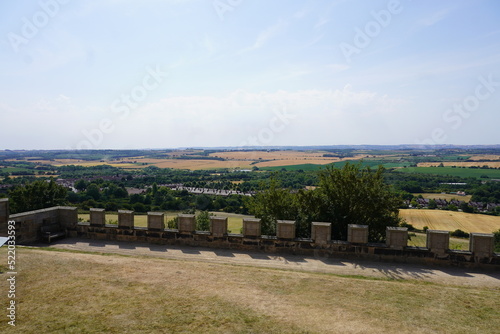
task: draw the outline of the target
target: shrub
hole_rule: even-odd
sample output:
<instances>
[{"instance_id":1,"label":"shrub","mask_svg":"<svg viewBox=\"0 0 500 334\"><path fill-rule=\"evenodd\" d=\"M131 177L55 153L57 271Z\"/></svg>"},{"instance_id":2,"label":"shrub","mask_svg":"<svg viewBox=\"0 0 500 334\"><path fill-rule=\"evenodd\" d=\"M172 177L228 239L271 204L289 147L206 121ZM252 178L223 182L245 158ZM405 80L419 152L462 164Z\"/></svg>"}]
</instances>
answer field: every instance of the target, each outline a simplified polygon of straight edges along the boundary
<instances>
[{"instance_id":1,"label":"shrub","mask_svg":"<svg viewBox=\"0 0 500 334\"><path fill-rule=\"evenodd\" d=\"M210 215L208 211L201 211L196 217L196 230L201 231L208 231L210 228Z\"/></svg>"},{"instance_id":2,"label":"shrub","mask_svg":"<svg viewBox=\"0 0 500 334\"><path fill-rule=\"evenodd\" d=\"M469 233L466 232L459 229L458 229L454 231L449 234L454 237L463 238L469 238Z\"/></svg>"},{"instance_id":3,"label":"shrub","mask_svg":"<svg viewBox=\"0 0 500 334\"><path fill-rule=\"evenodd\" d=\"M178 217L174 217L173 219L167 221L167 228L170 229L177 229L178 227Z\"/></svg>"},{"instance_id":4,"label":"shrub","mask_svg":"<svg viewBox=\"0 0 500 334\"><path fill-rule=\"evenodd\" d=\"M498 231L494 232L494 238L495 252L500 252L500 228Z\"/></svg>"},{"instance_id":5,"label":"shrub","mask_svg":"<svg viewBox=\"0 0 500 334\"><path fill-rule=\"evenodd\" d=\"M406 222L402 222L398 225L400 225L400 227L405 227L409 230L407 231L414 231L416 230L414 226L413 225Z\"/></svg>"}]
</instances>

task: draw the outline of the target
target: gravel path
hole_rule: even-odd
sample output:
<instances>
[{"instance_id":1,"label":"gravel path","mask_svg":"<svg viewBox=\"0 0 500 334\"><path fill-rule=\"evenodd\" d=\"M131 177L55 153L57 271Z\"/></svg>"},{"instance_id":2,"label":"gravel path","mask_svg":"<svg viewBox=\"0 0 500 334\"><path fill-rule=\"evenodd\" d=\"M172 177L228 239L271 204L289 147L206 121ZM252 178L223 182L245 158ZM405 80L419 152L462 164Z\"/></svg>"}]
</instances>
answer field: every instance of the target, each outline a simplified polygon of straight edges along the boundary
<instances>
[{"instance_id":1,"label":"gravel path","mask_svg":"<svg viewBox=\"0 0 500 334\"><path fill-rule=\"evenodd\" d=\"M69 238L57 241L50 246L63 249L93 252L109 253L134 256L146 256L188 261L198 261L214 263L305 271L327 273L342 275L358 275L378 278L409 279L463 286L480 286L500 288L500 270L489 271L470 269L418 265L360 260L345 260L341 259L294 255L279 255L266 253L248 252L233 250L148 244L139 243Z\"/></svg>"}]
</instances>

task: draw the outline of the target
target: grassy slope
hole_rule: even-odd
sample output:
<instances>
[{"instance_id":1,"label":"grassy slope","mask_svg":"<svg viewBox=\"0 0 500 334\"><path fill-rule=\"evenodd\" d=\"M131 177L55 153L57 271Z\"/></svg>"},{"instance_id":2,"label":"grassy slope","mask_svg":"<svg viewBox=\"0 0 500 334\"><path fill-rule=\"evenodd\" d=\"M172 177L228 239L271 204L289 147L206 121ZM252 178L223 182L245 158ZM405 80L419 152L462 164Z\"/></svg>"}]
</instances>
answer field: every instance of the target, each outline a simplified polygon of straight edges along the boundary
<instances>
[{"instance_id":1,"label":"grassy slope","mask_svg":"<svg viewBox=\"0 0 500 334\"><path fill-rule=\"evenodd\" d=\"M280 270L160 259L18 249L18 283L17 288L18 318L16 333L164 333L187 332L230 333L422 333L434 332L445 333L495 333L500 327L499 288L462 287L412 281L379 280ZM6 273L0 275L0 291L6 291ZM1 305L6 305L6 293L1 293L0 298ZM0 321L0 332L5 332L6 320ZM0 252L0 257L6 259L4 247Z\"/></svg>"}]
</instances>

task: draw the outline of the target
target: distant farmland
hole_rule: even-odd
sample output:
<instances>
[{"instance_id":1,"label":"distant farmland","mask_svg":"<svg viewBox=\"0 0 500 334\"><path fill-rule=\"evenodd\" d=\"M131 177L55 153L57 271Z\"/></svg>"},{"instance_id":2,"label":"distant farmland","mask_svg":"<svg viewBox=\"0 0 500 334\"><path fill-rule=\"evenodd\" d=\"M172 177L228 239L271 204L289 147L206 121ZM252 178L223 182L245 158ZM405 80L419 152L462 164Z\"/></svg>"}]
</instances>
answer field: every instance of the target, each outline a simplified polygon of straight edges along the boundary
<instances>
[{"instance_id":1,"label":"distant farmland","mask_svg":"<svg viewBox=\"0 0 500 334\"><path fill-rule=\"evenodd\" d=\"M450 200L455 199L461 201L469 202L471 200L472 196L473 195L458 196L460 195L452 194L431 193L422 193L420 194L414 194L415 196L422 195L423 198L430 199L442 199L450 201Z\"/></svg>"}]
</instances>

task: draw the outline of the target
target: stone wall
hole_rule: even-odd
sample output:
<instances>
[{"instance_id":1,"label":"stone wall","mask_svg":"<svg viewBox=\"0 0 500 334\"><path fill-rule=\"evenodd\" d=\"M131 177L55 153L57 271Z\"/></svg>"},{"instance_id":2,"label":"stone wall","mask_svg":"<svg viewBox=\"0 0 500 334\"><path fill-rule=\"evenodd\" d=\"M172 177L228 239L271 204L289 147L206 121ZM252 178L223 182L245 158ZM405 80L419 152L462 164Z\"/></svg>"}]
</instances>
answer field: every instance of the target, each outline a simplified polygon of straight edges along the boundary
<instances>
[{"instance_id":1,"label":"stone wall","mask_svg":"<svg viewBox=\"0 0 500 334\"><path fill-rule=\"evenodd\" d=\"M16 239L21 245L41 241L40 232L42 226L58 224L71 237L176 245L184 245L217 248L299 254L316 256L349 258L351 257L414 263L433 263L463 266L478 265L500 268L500 254L493 253L494 241L493 234L485 234L471 233L469 251L449 250L449 231L427 230L427 247L407 247L407 228L387 227L387 241L383 244L367 242L368 227L364 225L350 225L349 241L331 240L331 223L315 222L311 224L311 239L295 238L295 221L277 221L277 236L269 236L261 235L261 219L247 218L243 219L243 234L227 234L227 218L219 217L211 217L211 231L195 231L195 215L179 215L177 229L165 229L164 213L158 212L148 212L148 227L138 227L134 225L134 213L130 211L119 211L118 225L105 225L105 213L103 209L91 209L91 221L86 223L78 222L77 209L73 207L56 207L17 214L8 216L8 201L0 199L0 231L6 228L8 220L16 220Z\"/></svg>"},{"instance_id":2,"label":"stone wall","mask_svg":"<svg viewBox=\"0 0 500 334\"><path fill-rule=\"evenodd\" d=\"M352 257L401 262L449 264L463 266L483 264L500 268L500 254L493 253L493 234L471 234L470 251L449 250L449 232L429 230L427 234L427 247L413 247L407 246L408 232L406 228L396 227L386 227L386 244L368 243L368 225L350 225L349 241L331 240L331 223L319 222L312 222L311 239L295 238L295 230L296 226L294 221L277 221L277 236L269 236L261 235L261 219L249 218L243 218L243 234L227 234L227 218L219 217L211 217L211 231L195 231L195 215L179 215L178 229L165 229L140 227L124 228L114 225L109 225L97 228L88 223L79 223L75 231L71 231L71 235L85 238L176 245L184 245L215 248L262 251L274 253L288 253L330 257ZM149 213L148 219L157 218L159 213Z\"/></svg>"},{"instance_id":3,"label":"stone wall","mask_svg":"<svg viewBox=\"0 0 500 334\"><path fill-rule=\"evenodd\" d=\"M73 207L67 207L59 206L50 208L14 214L9 216L9 220L15 221L16 231L16 240L18 244L38 242L41 238L41 226L58 225L63 230L73 230L77 227L78 219L77 208Z\"/></svg>"},{"instance_id":4,"label":"stone wall","mask_svg":"<svg viewBox=\"0 0 500 334\"><path fill-rule=\"evenodd\" d=\"M0 198L0 236L7 237L7 232L9 216L9 202L7 198Z\"/></svg>"}]
</instances>

